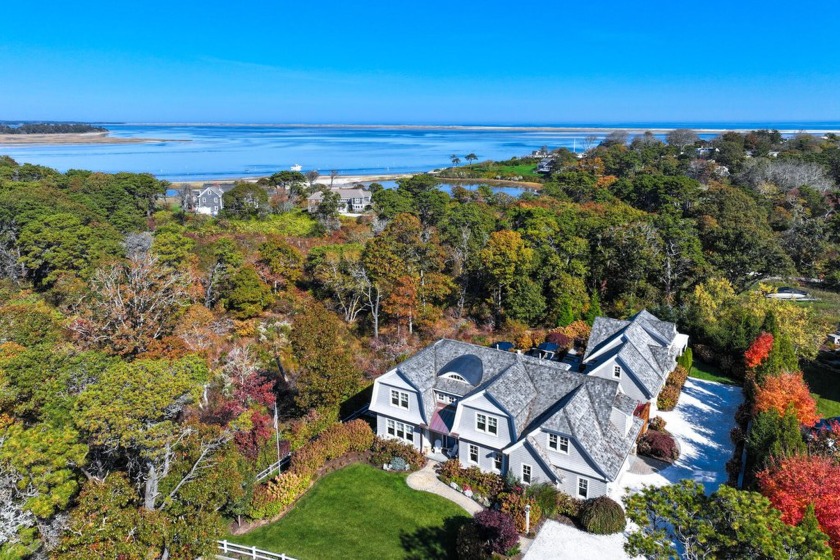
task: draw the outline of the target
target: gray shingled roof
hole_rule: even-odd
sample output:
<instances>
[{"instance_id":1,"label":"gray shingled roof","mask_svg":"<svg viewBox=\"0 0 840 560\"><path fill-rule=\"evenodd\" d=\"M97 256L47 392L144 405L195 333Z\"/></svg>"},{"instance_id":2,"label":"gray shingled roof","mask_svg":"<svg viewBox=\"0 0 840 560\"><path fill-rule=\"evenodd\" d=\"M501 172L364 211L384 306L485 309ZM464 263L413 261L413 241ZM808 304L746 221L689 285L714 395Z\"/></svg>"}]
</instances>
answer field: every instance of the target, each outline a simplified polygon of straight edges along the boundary
<instances>
[{"instance_id":1,"label":"gray shingled roof","mask_svg":"<svg viewBox=\"0 0 840 560\"><path fill-rule=\"evenodd\" d=\"M674 339L678 333L675 324L659 320L644 309L626 321L620 321L608 318L598 317L595 321L584 358L584 364L591 365L616 357L623 361L651 396L657 394L674 365L676 357L667 347ZM619 340L615 349L591 361L592 355ZM660 340L668 341L665 346Z\"/></svg>"},{"instance_id":2,"label":"gray shingled roof","mask_svg":"<svg viewBox=\"0 0 840 560\"><path fill-rule=\"evenodd\" d=\"M516 436L520 439L540 426L573 436L607 476L615 477L634 443L643 422L636 417L626 438L612 423L610 417L613 406L629 415L635 410L636 402L631 398L618 392L618 381L592 377L571 371L566 364L444 339L428 347L398 366L399 373L421 391L426 422L430 422L436 407L434 389L442 390L465 397L483 391L511 414ZM448 366L457 358L464 355L474 356L482 361L481 381L475 386L439 377L450 370ZM538 454L546 455L536 442L528 440Z\"/></svg>"},{"instance_id":3,"label":"gray shingled roof","mask_svg":"<svg viewBox=\"0 0 840 560\"><path fill-rule=\"evenodd\" d=\"M566 402L555 408L547 419L542 423L543 428L573 436L608 478L615 478L620 470L641 429L643 422L640 418L633 418L633 423L626 437L611 421L610 417L617 390L618 382L594 377L586 377L584 382L571 396ZM626 405L622 398L619 404Z\"/></svg>"}]
</instances>

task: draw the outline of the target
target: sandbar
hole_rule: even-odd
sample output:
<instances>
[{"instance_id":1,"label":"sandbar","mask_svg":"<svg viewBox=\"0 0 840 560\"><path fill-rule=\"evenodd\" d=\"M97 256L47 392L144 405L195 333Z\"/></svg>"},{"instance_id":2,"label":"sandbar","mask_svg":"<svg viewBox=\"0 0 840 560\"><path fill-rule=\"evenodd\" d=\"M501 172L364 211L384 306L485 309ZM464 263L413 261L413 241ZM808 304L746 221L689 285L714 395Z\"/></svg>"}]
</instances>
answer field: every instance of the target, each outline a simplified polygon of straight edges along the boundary
<instances>
[{"instance_id":1,"label":"sandbar","mask_svg":"<svg viewBox=\"0 0 840 560\"><path fill-rule=\"evenodd\" d=\"M0 134L0 145L29 146L60 145L118 144L173 142L184 142L190 140L157 139L153 138L127 138L110 136L108 132L94 132L90 133L67 133L45 134Z\"/></svg>"}]
</instances>

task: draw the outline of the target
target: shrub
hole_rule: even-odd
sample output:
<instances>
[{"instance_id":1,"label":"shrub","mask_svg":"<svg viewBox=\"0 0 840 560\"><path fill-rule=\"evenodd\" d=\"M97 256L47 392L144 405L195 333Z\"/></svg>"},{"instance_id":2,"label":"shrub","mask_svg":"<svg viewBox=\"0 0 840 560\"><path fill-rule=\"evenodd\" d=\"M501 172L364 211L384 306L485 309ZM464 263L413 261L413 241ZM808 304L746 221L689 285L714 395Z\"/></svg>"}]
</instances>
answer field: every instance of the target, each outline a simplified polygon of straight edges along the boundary
<instances>
[{"instance_id":1,"label":"shrub","mask_svg":"<svg viewBox=\"0 0 840 560\"><path fill-rule=\"evenodd\" d=\"M567 350L571 348L573 344L574 340L569 336L562 332L551 331L547 336L545 340L558 345L560 351Z\"/></svg>"},{"instance_id":2,"label":"shrub","mask_svg":"<svg viewBox=\"0 0 840 560\"><path fill-rule=\"evenodd\" d=\"M647 431L638 442L638 454L645 455L671 462L675 461L679 456L679 451L675 441L672 435L666 432L652 431Z\"/></svg>"},{"instance_id":3,"label":"shrub","mask_svg":"<svg viewBox=\"0 0 840 560\"><path fill-rule=\"evenodd\" d=\"M456 551L458 560L490 560L492 555L485 550L484 544L479 534L478 529L475 523L471 521L465 524L459 528L456 545Z\"/></svg>"},{"instance_id":4,"label":"shrub","mask_svg":"<svg viewBox=\"0 0 840 560\"><path fill-rule=\"evenodd\" d=\"M686 371L690 372L693 366L693 353L691 348L687 348L681 356L677 360L678 365L682 366Z\"/></svg>"},{"instance_id":5,"label":"shrub","mask_svg":"<svg viewBox=\"0 0 840 560\"><path fill-rule=\"evenodd\" d=\"M311 409L303 418L291 422L289 426L289 434L287 438L293 451L302 447L329 427L337 422L338 418L338 409L324 410Z\"/></svg>"},{"instance_id":6,"label":"shrub","mask_svg":"<svg viewBox=\"0 0 840 560\"><path fill-rule=\"evenodd\" d=\"M656 431L663 431L666 425L666 421L660 416L655 416L654 418L650 419L649 424L649 428Z\"/></svg>"},{"instance_id":7,"label":"shrub","mask_svg":"<svg viewBox=\"0 0 840 560\"><path fill-rule=\"evenodd\" d=\"M525 523L526 519L525 512L525 505L531 505L530 518L530 524L532 528L535 527L542 517L542 513L538 504L532 500L530 500L523 494L513 491L500 493L497 498L498 500L500 511L509 515L513 518L517 530L521 532L525 532Z\"/></svg>"},{"instance_id":8,"label":"shrub","mask_svg":"<svg viewBox=\"0 0 840 560\"><path fill-rule=\"evenodd\" d=\"M547 483L538 483L530 486L526 489L525 494L526 498L535 502L539 507L544 515L548 517L552 517L557 513L558 505L558 500L560 492L554 485Z\"/></svg>"},{"instance_id":9,"label":"shrub","mask_svg":"<svg viewBox=\"0 0 840 560\"><path fill-rule=\"evenodd\" d=\"M302 476L314 476L319 469L328 461L339 457L351 451L363 451L371 448L374 440L374 435L369 425L362 420L355 420L344 424L335 424L329 427L315 440L300 449L292 455L290 471Z\"/></svg>"},{"instance_id":10,"label":"shrub","mask_svg":"<svg viewBox=\"0 0 840 560\"><path fill-rule=\"evenodd\" d=\"M254 491L248 516L254 519L264 519L274 517L290 505L308 489L311 480L308 476L300 476L291 472L285 472L264 484L257 487Z\"/></svg>"},{"instance_id":11,"label":"shrub","mask_svg":"<svg viewBox=\"0 0 840 560\"><path fill-rule=\"evenodd\" d=\"M376 437L373 442L372 449L371 463L376 466L380 467L384 464L391 464L394 458L398 457L404 460L409 467L409 470L415 470L425 465L426 459L421 452L412 446L393 439L387 439Z\"/></svg>"},{"instance_id":12,"label":"shrub","mask_svg":"<svg viewBox=\"0 0 840 560\"><path fill-rule=\"evenodd\" d=\"M581 500L563 492L558 492L557 499L557 506L556 515L563 515L576 520L580 514L580 510L583 504L583 500Z\"/></svg>"},{"instance_id":13,"label":"shrub","mask_svg":"<svg viewBox=\"0 0 840 560\"><path fill-rule=\"evenodd\" d=\"M623 531L626 525L626 521L623 508L617 502L605 496L600 497L588 500L584 503L581 509L580 520L582 526L588 532L596 534L611 534Z\"/></svg>"},{"instance_id":14,"label":"shrub","mask_svg":"<svg viewBox=\"0 0 840 560\"><path fill-rule=\"evenodd\" d=\"M441 465L438 471L439 478L447 485L454 481L459 487L469 486L475 493L486 497L494 501L498 495L504 488L504 481L500 475L481 471L478 467L463 468L457 459L453 459Z\"/></svg>"},{"instance_id":15,"label":"shrub","mask_svg":"<svg viewBox=\"0 0 840 560\"><path fill-rule=\"evenodd\" d=\"M801 372L796 372L767 377L757 391L755 397L755 412L767 412L773 410L783 415L791 406L799 422L809 427L814 425L819 418L815 400L811 395L808 385L804 380Z\"/></svg>"},{"instance_id":16,"label":"shrub","mask_svg":"<svg viewBox=\"0 0 840 560\"><path fill-rule=\"evenodd\" d=\"M486 552L505 555L510 550L518 543L518 534L513 520L511 516L499 511L491 510L484 510L475 515L473 521L475 524L479 538L484 544Z\"/></svg>"},{"instance_id":17,"label":"shrub","mask_svg":"<svg viewBox=\"0 0 840 560\"><path fill-rule=\"evenodd\" d=\"M666 385L672 385L677 386L681 390L684 384L688 377L688 370L682 366L677 365L673 371L669 375L666 381Z\"/></svg>"},{"instance_id":18,"label":"shrub","mask_svg":"<svg viewBox=\"0 0 840 560\"><path fill-rule=\"evenodd\" d=\"M680 392L680 388L676 386L667 384L661 391L657 399L657 408L662 411L670 411L674 409L678 400Z\"/></svg>"}]
</instances>

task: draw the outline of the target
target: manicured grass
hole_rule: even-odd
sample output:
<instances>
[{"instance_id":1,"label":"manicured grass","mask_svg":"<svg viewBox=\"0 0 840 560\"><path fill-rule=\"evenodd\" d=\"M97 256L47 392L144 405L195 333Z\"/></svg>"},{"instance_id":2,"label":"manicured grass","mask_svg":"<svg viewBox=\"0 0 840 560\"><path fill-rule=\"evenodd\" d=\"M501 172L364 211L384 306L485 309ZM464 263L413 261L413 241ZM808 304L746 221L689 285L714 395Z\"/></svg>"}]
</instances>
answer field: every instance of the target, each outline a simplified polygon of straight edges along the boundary
<instances>
[{"instance_id":1,"label":"manicured grass","mask_svg":"<svg viewBox=\"0 0 840 560\"><path fill-rule=\"evenodd\" d=\"M275 523L228 540L270 551L288 554L300 560L398 559L427 560L453 559L457 530L468 518L465 511L450 501L435 495L410 489L405 482L405 474L390 473L362 464L356 464L327 475L314 486L285 517Z\"/></svg>"},{"instance_id":2,"label":"manicured grass","mask_svg":"<svg viewBox=\"0 0 840 560\"><path fill-rule=\"evenodd\" d=\"M813 363L806 365L803 369L804 377L809 386L812 393L817 402L817 406L819 413L826 417L831 417L840 416L840 373L836 370L817 363Z\"/></svg>"},{"instance_id":3,"label":"manicured grass","mask_svg":"<svg viewBox=\"0 0 840 560\"><path fill-rule=\"evenodd\" d=\"M727 384L740 385L740 382L728 376L722 372L714 365L703 362L696 358L693 361L692 369L690 373L690 377Z\"/></svg>"}]
</instances>

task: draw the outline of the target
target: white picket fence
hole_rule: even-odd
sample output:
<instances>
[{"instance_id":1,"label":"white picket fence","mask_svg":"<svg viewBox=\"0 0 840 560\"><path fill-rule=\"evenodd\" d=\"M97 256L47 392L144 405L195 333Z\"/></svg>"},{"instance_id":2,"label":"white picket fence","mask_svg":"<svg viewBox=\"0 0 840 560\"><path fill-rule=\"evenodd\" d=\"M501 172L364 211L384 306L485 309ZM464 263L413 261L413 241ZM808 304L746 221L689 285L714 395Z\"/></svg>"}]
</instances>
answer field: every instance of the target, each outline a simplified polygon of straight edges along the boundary
<instances>
[{"instance_id":1,"label":"white picket fence","mask_svg":"<svg viewBox=\"0 0 840 560\"><path fill-rule=\"evenodd\" d=\"M233 555L236 560L243 560L247 559L254 560L297 560L284 554L279 554L259 549L255 547L243 546L223 540L218 542L218 548L222 555L218 555L219 558L232 558L226 555Z\"/></svg>"}]
</instances>

